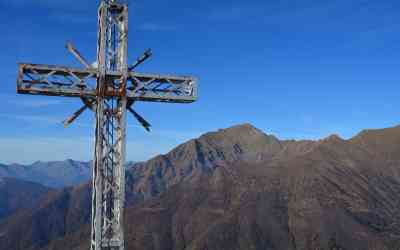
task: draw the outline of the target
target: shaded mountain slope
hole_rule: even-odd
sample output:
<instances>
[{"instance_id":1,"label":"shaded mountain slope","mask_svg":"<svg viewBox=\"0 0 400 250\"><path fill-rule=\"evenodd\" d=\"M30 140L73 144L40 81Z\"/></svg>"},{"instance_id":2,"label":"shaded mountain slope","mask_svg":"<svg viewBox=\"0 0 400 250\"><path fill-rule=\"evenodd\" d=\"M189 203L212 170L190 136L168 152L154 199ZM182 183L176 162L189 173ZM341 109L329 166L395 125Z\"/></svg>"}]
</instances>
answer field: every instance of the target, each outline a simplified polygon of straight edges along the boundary
<instances>
[{"instance_id":1,"label":"shaded mountain slope","mask_svg":"<svg viewBox=\"0 0 400 250\"><path fill-rule=\"evenodd\" d=\"M217 166L212 174L205 174L198 178L196 182L186 181L171 187L166 194L137 205L131 206L126 210L126 232L127 249L235 249L236 244L241 244L251 250L250 244L266 247L275 244L283 249L290 244L290 238L287 237L288 226L286 199L288 195L275 185L270 185L270 182L275 182L280 179L281 173L272 168L268 172L261 166L263 174L255 177L253 168ZM54 242L46 249L84 249L88 246L86 241L79 241L80 235L88 235L89 227L76 234L69 235L66 239ZM258 229L252 225L260 224ZM254 238L254 234L260 234Z\"/></svg>"},{"instance_id":2,"label":"shaded mountain slope","mask_svg":"<svg viewBox=\"0 0 400 250\"><path fill-rule=\"evenodd\" d=\"M39 184L19 180L10 178L0 178L0 219L9 216L18 210L26 208L30 208L38 204L41 198L48 193L50 189Z\"/></svg>"},{"instance_id":3,"label":"shaded mountain slope","mask_svg":"<svg viewBox=\"0 0 400 250\"><path fill-rule=\"evenodd\" d=\"M157 157L145 163L138 164L127 172L128 206L126 210L126 242L128 249L177 250L271 249L306 250L312 249L383 250L399 249L400 245L399 193L400 189L400 149L395 142L400 141L400 127L382 130L364 132L350 140L343 140L335 135L319 141L281 141L246 124L208 134L184 144L165 155ZM88 249L90 194L89 185L79 187L56 193L33 211L16 215L5 220L0 226L0 249ZM30 232L21 237L26 229ZM24 225L24 231L17 225ZM52 225L62 226L53 229ZM42 215L45 220L38 220Z\"/></svg>"},{"instance_id":4,"label":"shaded mountain slope","mask_svg":"<svg viewBox=\"0 0 400 250\"><path fill-rule=\"evenodd\" d=\"M41 201L36 207L18 212L0 223L0 249L38 249L43 246L47 245L50 241L80 229L82 225L89 223L91 210L90 208L91 194L87 184L73 188L69 188L58 191L52 191L45 197Z\"/></svg>"},{"instance_id":5,"label":"shaded mountain slope","mask_svg":"<svg viewBox=\"0 0 400 250\"><path fill-rule=\"evenodd\" d=\"M392 215L399 209L392 205L400 203L399 191L400 183L400 178L392 178L391 171L385 171L390 168L382 158L368 154L362 147L355 146L350 142L342 140L337 137L332 137L320 143L313 151L283 164L290 168L289 194L289 205L290 227L295 239L297 249L329 249L329 244L334 242L343 249L381 249L397 249L392 247L400 241L396 236L398 230L394 225L398 224L400 220ZM400 173L398 166L395 172ZM400 162L396 162L399 167Z\"/></svg>"}]
</instances>

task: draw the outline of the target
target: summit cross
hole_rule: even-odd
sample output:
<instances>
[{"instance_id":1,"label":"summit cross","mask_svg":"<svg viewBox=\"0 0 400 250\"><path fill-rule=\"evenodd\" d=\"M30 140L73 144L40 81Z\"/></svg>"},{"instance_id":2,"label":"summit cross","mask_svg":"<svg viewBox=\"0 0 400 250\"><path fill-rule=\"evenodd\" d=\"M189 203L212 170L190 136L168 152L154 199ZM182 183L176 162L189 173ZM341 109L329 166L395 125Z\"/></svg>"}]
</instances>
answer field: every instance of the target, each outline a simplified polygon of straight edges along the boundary
<instances>
[{"instance_id":1,"label":"summit cross","mask_svg":"<svg viewBox=\"0 0 400 250\"><path fill-rule=\"evenodd\" d=\"M95 63L89 64L71 43L67 43L67 48L78 60L84 68L74 68L61 66L20 63L17 79L17 93L22 94L70 97L78 98L84 103L81 108L64 121L65 128L86 110L92 110L96 117L92 189L92 210L90 250L124 250L123 210L125 201L125 174L126 146L126 126L127 112L131 113L148 132L151 125L131 107L137 101L152 102L181 103L191 103L197 100L197 81L194 77L139 73L134 70L152 55L149 49L129 67L128 62L128 5L115 0L102 0L98 10L98 28L97 59Z\"/></svg>"}]
</instances>

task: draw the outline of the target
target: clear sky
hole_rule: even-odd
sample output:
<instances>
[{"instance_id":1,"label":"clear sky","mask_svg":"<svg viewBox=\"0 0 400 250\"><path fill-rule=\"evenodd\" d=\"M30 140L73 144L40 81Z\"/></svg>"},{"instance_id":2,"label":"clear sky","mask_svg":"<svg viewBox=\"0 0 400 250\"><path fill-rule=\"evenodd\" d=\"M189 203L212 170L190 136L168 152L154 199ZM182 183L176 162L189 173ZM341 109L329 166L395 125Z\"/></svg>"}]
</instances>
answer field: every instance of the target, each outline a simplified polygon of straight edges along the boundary
<instances>
[{"instance_id":1,"label":"clear sky","mask_svg":"<svg viewBox=\"0 0 400 250\"><path fill-rule=\"evenodd\" d=\"M158 153L165 153L180 143L208 131L248 122L270 134L286 139L321 138L333 133L349 138L365 128L382 128L400 124L400 2L392 0L340 0L332 1L298 0L228 1L138 0L129 2L130 9L129 24L130 29L129 52L132 61L147 48L152 48L154 56L137 71L196 75L200 80L199 102L189 105L141 103L135 109L153 124L153 133L147 133L130 117L128 130L128 160L144 160ZM0 97L2 101L0 108L0 162L29 163L38 160L60 160L68 158L87 160L92 159L93 114L88 112L69 128L65 130L60 122L82 105L78 100L55 97L24 96L15 94L17 62L27 62L79 66L65 48L65 42L71 39L86 58L94 62L96 53L97 7L99 1L89 0L0 0L0 27L3 33L0 40L1 55L0 70L2 77Z\"/></svg>"}]
</instances>

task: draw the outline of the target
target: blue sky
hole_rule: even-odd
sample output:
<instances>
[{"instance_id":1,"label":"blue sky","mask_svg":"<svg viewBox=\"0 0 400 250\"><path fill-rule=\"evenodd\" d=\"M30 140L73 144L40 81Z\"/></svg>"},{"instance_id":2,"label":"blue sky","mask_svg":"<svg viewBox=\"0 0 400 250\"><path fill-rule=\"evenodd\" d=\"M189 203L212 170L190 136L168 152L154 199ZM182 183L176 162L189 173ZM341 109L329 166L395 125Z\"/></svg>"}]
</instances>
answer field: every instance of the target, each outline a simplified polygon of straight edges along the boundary
<instances>
[{"instance_id":1,"label":"blue sky","mask_svg":"<svg viewBox=\"0 0 400 250\"><path fill-rule=\"evenodd\" d=\"M152 48L154 55L139 71L196 75L200 80L199 102L189 105L140 103L135 108L153 124L153 133L145 133L133 119L129 118L128 137L128 160L144 160L159 153L164 153L180 143L208 131L248 122L270 134L286 139L321 138L335 133L347 139L365 128L382 128L400 124L400 71L400 32L400 1L345 0L327 1L303 0L247 1L227 1L139 0L130 2L129 58L133 60L146 48ZM38 160L59 160L69 158L88 161L92 158L93 114L87 112L70 128L64 129L61 122L81 105L78 100L61 98L15 95L16 62L29 62L78 66L75 60L64 48L66 40L71 40L87 59L95 61L98 1L88 0L73 1L45 0L0 0L0 27L4 34L0 40L1 52L0 72L2 76L0 116L0 162L13 162L28 163Z\"/></svg>"}]
</instances>

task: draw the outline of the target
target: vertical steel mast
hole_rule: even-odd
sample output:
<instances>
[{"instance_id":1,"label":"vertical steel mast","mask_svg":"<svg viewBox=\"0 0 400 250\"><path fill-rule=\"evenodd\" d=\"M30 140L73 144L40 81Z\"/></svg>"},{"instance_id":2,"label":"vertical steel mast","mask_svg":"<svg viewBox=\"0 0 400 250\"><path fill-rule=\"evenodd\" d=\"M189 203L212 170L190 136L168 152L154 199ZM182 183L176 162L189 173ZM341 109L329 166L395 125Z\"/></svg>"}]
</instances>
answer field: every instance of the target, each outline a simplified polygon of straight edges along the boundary
<instances>
[{"instance_id":1,"label":"vertical steel mast","mask_svg":"<svg viewBox=\"0 0 400 250\"><path fill-rule=\"evenodd\" d=\"M126 108L127 100L126 91L128 69L127 60L128 7L113 1L102 1L98 13L98 39L97 60L98 68L97 91L95 154L93 173L92 227L92 250L101 250L105 249L120 250L124 249L123 216L125 176L124 166L125 162ZM106 76L115 71L120 76L115 79ZM116 95L110 96L105 94L110 91Z\"/></svg>"},{"instance_id":2,"label":"vertical steel mast","mask_svg":"<svg viewBox=\"0 0 400 250\"><path fill-rule=\"evenodd\" d=\"M89 64L71 43L67 43L67 48L84 67L84 69L61 66L23 63L19 64L17 80L17 93L22 94L70 97L80 98L84 104L81 108L64 121L65 128L79 117L88 108L96 113L95 150L93 167L92 200L92 211L91 250L124 250L123 213L125 194L125 187L126 129L127 112L128 110L148 132L151 125L131 107L136 101L175 103L191 103L197 100L197 80L189 76L181 76L139 73L134 70L152 55L149 49L129 67L127 62L128 16L128 6L115 0L102 0L98 12L98 28L97 59L95 63Z\"/></svg>"}]
</instances>

